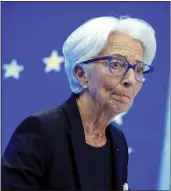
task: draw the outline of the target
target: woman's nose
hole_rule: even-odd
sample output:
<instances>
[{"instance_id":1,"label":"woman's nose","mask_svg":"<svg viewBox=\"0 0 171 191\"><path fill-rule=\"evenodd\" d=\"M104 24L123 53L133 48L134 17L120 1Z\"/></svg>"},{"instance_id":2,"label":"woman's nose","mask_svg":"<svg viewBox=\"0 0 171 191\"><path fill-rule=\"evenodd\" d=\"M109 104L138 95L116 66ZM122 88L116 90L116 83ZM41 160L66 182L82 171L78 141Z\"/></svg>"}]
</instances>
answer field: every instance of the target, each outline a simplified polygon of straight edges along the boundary
<instances>
[{"instance_id":1,"label":"woman's nose","mask_svg":"<svg viewBox=\"0 0 171 191\"><path fill-rule=\"evenodd\" d=\"M131 67L131 69L129 69L127 73L126 73L124 77L123 75L123 79L122 82L123 86L128 88L134 84L135 82L136 84L135 73L134 75L134 71Z\"/></svg>"}]
</instances>

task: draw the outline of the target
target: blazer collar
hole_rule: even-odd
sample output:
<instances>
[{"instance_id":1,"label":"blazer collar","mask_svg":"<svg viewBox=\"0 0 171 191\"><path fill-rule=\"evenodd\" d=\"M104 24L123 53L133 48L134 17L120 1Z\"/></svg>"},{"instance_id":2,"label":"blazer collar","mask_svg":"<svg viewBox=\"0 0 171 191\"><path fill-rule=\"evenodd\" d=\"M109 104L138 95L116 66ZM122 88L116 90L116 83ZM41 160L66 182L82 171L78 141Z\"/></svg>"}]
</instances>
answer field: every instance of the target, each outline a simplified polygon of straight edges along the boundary
<instances>
[{"instance_id":1,"label":"blazer collar","mask_svg":"<svg viewBox=\"0 0 171 191\"><path fill-rule=\"evenodd\" d=\"M86 189L87 187L87 176L90 174L85 172L85 169L88 164L86 160L83 160L87 157L85 156L86 152L84 152L86 149L86 145L84 133L83 126L80 115L77 105L76 100L76 95L72 94L70 98L63 104L63 107L67 117L70 127L69 133L69 137L72 150L72 155L75 165L75 173L76 179L77 189ZM119 148L118 141L118 136L113 132L116 132L112 129L115 128L111 123L107 128L106 132L110 140L111 145L112 167L112 172L113 182L112 189L120 190L124 189L122 187L122 174L121 161L120 156L118 151L117 153L117 148Z\"/></svg>"}]
</instances>

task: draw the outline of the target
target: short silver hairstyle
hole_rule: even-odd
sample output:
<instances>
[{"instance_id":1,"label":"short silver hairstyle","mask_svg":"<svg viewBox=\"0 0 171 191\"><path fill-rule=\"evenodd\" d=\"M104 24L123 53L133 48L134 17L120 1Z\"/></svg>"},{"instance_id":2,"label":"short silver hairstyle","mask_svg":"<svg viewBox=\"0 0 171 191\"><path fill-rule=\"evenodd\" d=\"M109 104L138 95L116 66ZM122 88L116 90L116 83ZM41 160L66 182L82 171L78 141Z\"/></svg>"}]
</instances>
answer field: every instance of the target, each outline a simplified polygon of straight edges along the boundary
<instances>
[{"instance_id":1,"label":"short silver hairstyle","mask_svg":"<svg viewBox=\"0 0 171 191\"><path fill-rule=\"evenodd\" d=\"M100 17L91 19L72 32L70 36L66 40L63 45L63 52L65 59L65 69L68 79L70 87L72 92L76 94L82 93L84 89L77 78L75 74L75 67L82 62L88 60L97 56L101 52L105 45L108 39L110 33L116 31L121 32L130 36L134 39L136 39L140 41L143 47L144 51L144 62L151 65L156 53L156 43L155 32L151 25L145 21L136 18L132 18L127 16L122 16L118 18L110 16L106 16L104 17Z\"/></svg>"}]
</instances>

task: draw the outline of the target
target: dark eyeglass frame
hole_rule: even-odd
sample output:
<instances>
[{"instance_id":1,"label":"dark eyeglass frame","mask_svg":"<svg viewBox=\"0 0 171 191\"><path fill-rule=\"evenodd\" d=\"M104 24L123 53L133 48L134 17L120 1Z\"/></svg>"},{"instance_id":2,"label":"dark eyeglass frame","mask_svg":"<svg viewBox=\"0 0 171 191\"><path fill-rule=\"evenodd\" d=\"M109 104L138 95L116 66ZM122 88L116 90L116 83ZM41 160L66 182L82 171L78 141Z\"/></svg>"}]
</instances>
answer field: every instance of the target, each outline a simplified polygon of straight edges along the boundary
<instances>
[{"instance_id":1,"label":"dark eyeglass frame","mask_svg":"<svg viewBox=\"0 0 171 191\"><path fill-rule=\"evenodd\" d=\"M114 75L111 70L111 68L110 64L113 58L118 58L122 60L126 61L127 65L128 63L128 67L127 69L123 75L119 75L121 76L125 76L125 75L131 67L134 71L135 73L135 69L138 64L142 64L149 67L149 70L148 70L142 73L144 74L151 73L151 75L154 69L153 67L142 62L139 62L133 65L129 63L129 61L125 58L121 56L103 56L105 57L100 57L92 59L82 62L82 64L86 64L97 61L104 60L108 60L109 62L109 68L110 72ZM136 80L138 81L137 78ZM139 81L142 82L144 81Z\"/></svg>"}]
</instances>

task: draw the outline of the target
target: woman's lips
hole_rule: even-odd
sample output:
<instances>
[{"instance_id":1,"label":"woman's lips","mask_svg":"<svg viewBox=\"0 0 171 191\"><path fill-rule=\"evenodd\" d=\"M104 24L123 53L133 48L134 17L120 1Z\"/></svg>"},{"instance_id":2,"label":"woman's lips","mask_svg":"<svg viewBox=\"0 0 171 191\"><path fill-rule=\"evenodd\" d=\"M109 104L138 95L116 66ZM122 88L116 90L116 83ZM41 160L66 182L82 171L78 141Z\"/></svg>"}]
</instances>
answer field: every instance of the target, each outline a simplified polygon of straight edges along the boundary
<instances>
[{"instance_id":1,"label":"woman's lips","mask_svg":"<svg viewBox=\"0 0 171 191\"><path fill-rule=\"evenodd\" d=\"M115 93L113 94L117 95L121 97L125 97L129 99L131 99L130 95L125 94L121 93Z\"/></svg>"},{"instance_id":2,"label":"woman's lips","mask_svg":"<svg viewBox=\"0 0 171 191\"><path fill-rule=\"evenodd\" d=\"M131 99L130 96L124 94L118 93L113 93L112 96L115 100L121 103L128 104L126 103L130 102Z\"/></svg>"}]
</instances>

